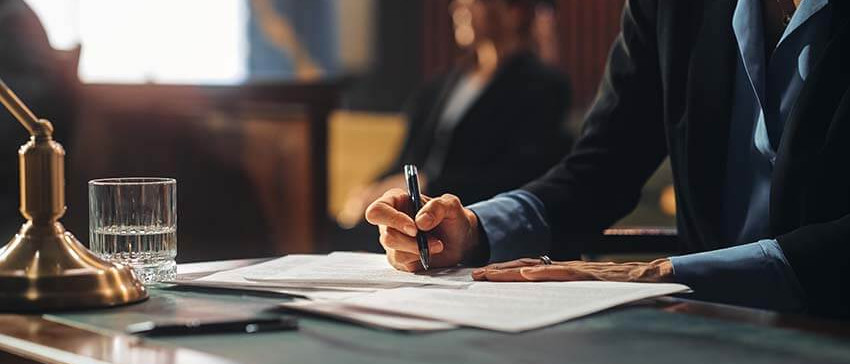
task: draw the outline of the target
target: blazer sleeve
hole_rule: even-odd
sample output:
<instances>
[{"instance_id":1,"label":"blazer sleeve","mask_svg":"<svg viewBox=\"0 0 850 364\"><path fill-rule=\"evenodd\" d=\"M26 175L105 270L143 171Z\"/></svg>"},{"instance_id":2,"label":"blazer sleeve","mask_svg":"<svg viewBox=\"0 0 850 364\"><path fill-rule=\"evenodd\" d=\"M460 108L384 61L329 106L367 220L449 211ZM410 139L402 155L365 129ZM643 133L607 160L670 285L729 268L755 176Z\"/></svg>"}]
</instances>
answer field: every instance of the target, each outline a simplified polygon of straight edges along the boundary
<instances>
[{"instance_id":1,"label":"blazer sleeve","mask_svg":"<svg viewBox=\"0 0 850 364\"><path fill-rule=\"evenodd\" d=\"M586 117L581 135L572 153L560 162L545 175L522 188L540 198L545 207L546 219L552 229L554 251L566 233L595 233L611 225L634 208L638 202L643 185L667 155L663 117L662 90L659 64L655 18L657 6L656 1L628 0L623 11L621 32L613 44L597 96Z\"/></svg>"},{"instance_id":2,"label":"blazer sleeve","mask_svg":"<svg viewBox=\"0 0 850 364\"><path fill-rule=\"evenodd\" d=\"M805 305L809 313L822 316L850 318L850 292L848 280L850 276L850 265L847 258L850 254L850 214L840 219L824 223L808 225L780 236L777 239L805 294Z\"/></svg>"}]
</instances>

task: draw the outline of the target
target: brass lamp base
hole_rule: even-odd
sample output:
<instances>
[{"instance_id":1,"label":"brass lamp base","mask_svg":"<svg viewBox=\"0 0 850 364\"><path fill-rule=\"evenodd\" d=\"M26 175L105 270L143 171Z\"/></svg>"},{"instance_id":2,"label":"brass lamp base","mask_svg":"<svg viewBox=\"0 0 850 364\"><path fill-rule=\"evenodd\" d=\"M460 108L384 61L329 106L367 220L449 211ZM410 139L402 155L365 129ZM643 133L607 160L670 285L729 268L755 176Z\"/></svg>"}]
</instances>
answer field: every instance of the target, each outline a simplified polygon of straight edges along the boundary
<instances>
[{"instance_id":1,"label":"brass lamp base","mask_svg":"<svg viewBox=\"0 0 850 364\"><path fill-rule=\"evenodd\" d=\"M0 252L0 311L24 311L35 312L61 310L109 307L137 302L145 299L149 296L144 286L135 276L131 268L106 262L89 251L69 232L59 222L37 226L30 221L22 226L21 230Z\"/></svg>"},{"instance_id":2,"label":"brass lamp base","mask_svg":"<svg viewBox=\"0 0 850 364\"><path fill-rule=\"evenodd\" d=\"M53 126L49 121L37 118L0 78L0 101L30 133L30 140L18 150L21 194L21 213L27 220L17 235L0 252L0 311L42 311L108 307L136 302L147 298L146 289L135 276L131 268L106 262L89 251L69 232L58 221L65 212L64 148L52 138Z\"/></svg>"}]
</instances>

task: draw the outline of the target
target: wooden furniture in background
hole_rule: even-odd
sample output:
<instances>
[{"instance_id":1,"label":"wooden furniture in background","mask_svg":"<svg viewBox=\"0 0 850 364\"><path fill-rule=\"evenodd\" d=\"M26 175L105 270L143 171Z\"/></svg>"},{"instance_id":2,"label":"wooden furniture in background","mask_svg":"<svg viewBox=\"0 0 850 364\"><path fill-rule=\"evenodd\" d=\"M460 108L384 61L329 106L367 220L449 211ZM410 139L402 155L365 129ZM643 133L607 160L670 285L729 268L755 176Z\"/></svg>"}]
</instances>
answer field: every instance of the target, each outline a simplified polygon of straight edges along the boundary
<instances>
[{"instance_id":1,"label":"wooden furniture in background","mask_svg":"<svg viewBox=\"0 0 850 364\"><path fill-rule=\"evenodd\" d=\"M329 201L328 210L330 215L334 216L340 212L348 193L354 188L371 182L395 160L404 140L406 129L406 120L402 114L377 113L342 111L336 111L331 115L329 129Z\"/></svg>"},{"instance_id":2,"label":"wooden furniture in background","mask_svg":"<svg viewBox=\"0 0 850 364\"><path fill-rule=\"evenodd\" d=\"M125 176L172 176L178 178L178 261L185 261L254 257L326 250L323 233L327 224L326 206L328 181L327 162L328 115L338 102L338 87L333 84L304 85L190 86L162 85L84 85L81 90L76 137L70 148L69 215L66 221L79 236L87 232L87 181L94 178Z\"/></svg>"},{"instance_id":3,"label":"wooden furniture in background","mask_svg":"<svg viewBox=\"0 0 850 364\"><path fill-rule=\"evenodd\" d=\"M558 22L560 32L561 62L562 69L569 74L573 87L573 106L583 109L593 101L601 78L611 45L620 30L620 20L622 10L625 0L557 0Z\"/></svg>"},{"instance_id":4,"label":"wooden furniture in background","mask_svg":"<svg viewBox=\"0 0 850 364\"><path fill-rule=\"evenodd\" d=\"M450 68L458 54L457 48L454 41L452 21L449 12L449 5L452 0L433 0L429 1L421 1L423 21L421 42L422 46L422 73L423 81L429 80Z\"/></svg>"}]
</instances>

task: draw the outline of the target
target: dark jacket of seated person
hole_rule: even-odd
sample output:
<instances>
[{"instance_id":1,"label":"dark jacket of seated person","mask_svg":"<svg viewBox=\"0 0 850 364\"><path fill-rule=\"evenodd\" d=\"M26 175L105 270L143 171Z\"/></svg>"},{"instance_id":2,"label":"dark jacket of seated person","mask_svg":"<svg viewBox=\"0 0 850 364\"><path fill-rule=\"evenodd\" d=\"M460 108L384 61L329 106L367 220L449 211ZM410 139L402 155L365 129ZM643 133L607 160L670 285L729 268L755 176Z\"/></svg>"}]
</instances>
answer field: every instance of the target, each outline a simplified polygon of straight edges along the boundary
<instances>
[{"instance_id":1,"label":"dark jacket of seated person","mask_svg":"<svg viewBox=\"0 0 850 364\"><path fill-rule=\"evenodd\" d=\"M546 66L532 52L521 52L508 58L488 83L477 89L469 85L473 81L460 69L456 69L425 87L410 101L406 112L409 122L408 134L398 158L383 174L382 178L398 174L404 164L416 164L428 182L423 188L428 195L439 195L450 192L469 202L480 201L521 186L544 173L570 149L572 143L565 126L570 98L570 87L566 76Z\"/></svg>"}]
</instances>

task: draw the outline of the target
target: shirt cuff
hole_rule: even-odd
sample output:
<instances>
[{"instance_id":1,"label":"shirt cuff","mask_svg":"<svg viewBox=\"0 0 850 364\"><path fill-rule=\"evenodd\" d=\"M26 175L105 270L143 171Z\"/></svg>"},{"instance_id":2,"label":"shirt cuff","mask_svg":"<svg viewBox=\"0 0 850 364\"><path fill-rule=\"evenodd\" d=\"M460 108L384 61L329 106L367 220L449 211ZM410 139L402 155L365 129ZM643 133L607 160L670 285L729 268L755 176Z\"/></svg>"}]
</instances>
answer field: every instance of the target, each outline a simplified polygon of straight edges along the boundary
<instances>
[{"instance_id":1,"label":"shirt cuff","mask_svg":"<svg viewBox=\"0 0 850 364\"><path fill-rule=\"evenodd\" d=\"M506 261L526 257L532 257L544 254L549 250L550 242L550 229L545 220L543 203L535 196L529 192L521 190L515 190L467 207L477 215L481 227L485 235L485 240L489 245L490 254L489 261L494 262Z\"/></svg>"},{"instance_id":2,"label":"shirt cuff","mask_svg":"<svg viewBox=\"0 0 850 364\"><path fill-rule=\"evenodd\" d=\"M682 256L671 257L675 280L692 288L694 292L688 298L781 311L800 311L803 307L802 290L777 241L773 240L763 240L758 242L724 249Z\"/></svg>"}]
</instances>

